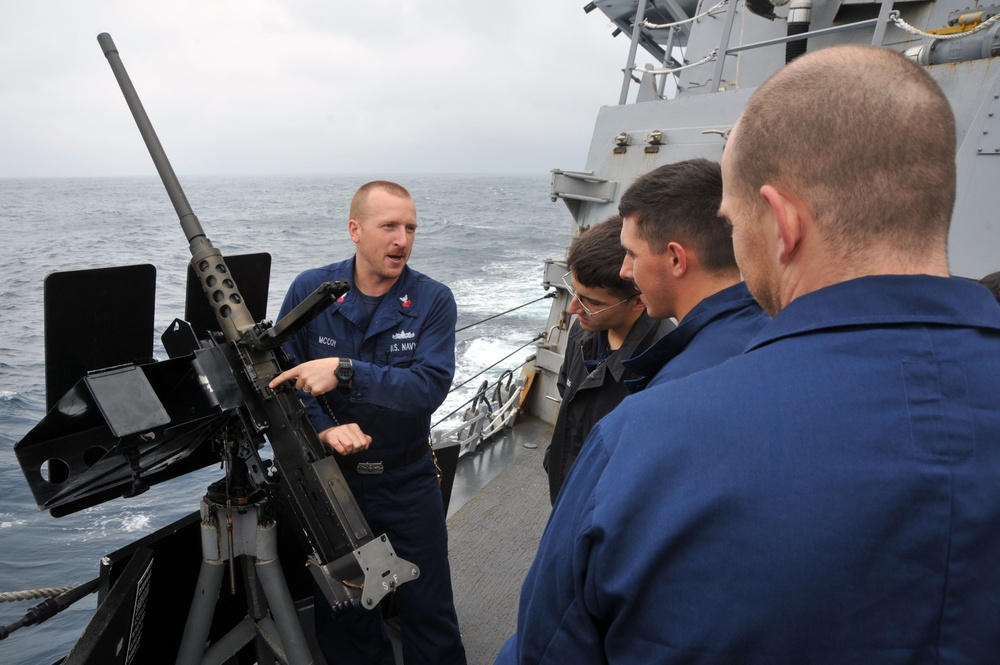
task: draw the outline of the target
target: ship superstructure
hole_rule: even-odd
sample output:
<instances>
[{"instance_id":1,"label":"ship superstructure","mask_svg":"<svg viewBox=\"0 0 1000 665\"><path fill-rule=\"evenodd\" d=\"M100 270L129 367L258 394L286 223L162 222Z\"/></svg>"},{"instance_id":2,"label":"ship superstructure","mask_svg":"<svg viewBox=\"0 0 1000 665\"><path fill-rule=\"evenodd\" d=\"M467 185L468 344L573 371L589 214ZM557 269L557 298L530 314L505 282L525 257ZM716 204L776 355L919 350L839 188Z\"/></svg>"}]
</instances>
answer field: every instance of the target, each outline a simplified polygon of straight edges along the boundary
<instances>
[{"instance_id":1,"label":"ship superstructure","mask_svg":"<svg viewBox=\"0 0 1000 665\"><path fill-rule=\"evenodd\" d=\"M599 110L586 164L579 170L552 170L551 197L568 205L578 232L617 213L618 200L634 178L664 164L699 157L720 160L729 133L753 91L773 73L802 53L845 43L877 45L899 51L927 68L953 104L958 132L958 192L949 242L951 271L957 275L976 279L1000 269L1000 232L989 194L1000 178L1000 58L1000 5L967 5L956 0L922 1L808 0L596 0L584 6L585 11L599 10L615 25L614 34L630 38L618 103ZM566 271L561 261L546 262L544 285L557 291L547 326L548 334L537 352L535 385L528 408L547 421L554 422L560 400L555 385L569 327L568 296L559 277Z\"/></svg>"}]
</instances>

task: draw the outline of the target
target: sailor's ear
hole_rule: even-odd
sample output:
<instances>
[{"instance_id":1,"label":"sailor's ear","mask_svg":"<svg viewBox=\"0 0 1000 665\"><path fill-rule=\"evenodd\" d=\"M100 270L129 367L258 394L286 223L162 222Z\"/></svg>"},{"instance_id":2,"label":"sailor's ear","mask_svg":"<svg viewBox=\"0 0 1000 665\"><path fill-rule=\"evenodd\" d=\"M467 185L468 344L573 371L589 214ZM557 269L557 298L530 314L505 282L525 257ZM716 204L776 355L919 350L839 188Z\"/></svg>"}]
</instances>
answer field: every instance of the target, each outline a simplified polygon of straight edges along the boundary
<instances>
[{"instance_id":1,"label":"sailor's ear","mask_svg":"<svg viewBox=\"0 0 1000 665\"><path fill-rule=\"evenodd\" d=\"M803 213L806 212L800 199L771 185L767 184L761 187L760 194L767 204L771 212L774 225L773 232L777 237L778 259L780 263L788 263L802 241L803 237Z\"/></svg>"},{"instance_id":2,"label":"sailor's ear","mask_svg":"<svg viewBox=\"0 0 1000 665\"><path fill-rule=\"evenodd\" d=\"M354 219L350 219L348 224L348 228L349 234L351 238L354 243L358 243L360 238L359 237L359 233L360 223Z\"/></svg>"},{"instance_id":3,"label":"sailor's ear","mask_svg":"<svg viewBox=\"0 0 1000 665\"><path fill-rule=\"evenodd\" d=\"M682 277L687 272L689 260L687 252L683 245L674 241L669 242L665 251L667 264L666 269L676 278Z\"/></svg>"}]
</instances>

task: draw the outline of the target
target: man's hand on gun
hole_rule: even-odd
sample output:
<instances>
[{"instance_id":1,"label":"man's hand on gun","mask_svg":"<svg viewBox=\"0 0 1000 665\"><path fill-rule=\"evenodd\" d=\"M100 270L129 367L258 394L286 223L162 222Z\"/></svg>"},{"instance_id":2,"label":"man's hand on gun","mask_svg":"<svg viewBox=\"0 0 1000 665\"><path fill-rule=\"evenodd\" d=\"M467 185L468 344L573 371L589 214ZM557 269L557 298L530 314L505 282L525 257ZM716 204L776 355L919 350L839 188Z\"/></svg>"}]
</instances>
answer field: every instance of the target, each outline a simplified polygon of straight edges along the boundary
<instances>
[{"instance_id":1,"label":"man's hand on gun","mask_svg":"<svg viewBox=\"0 0 1000 665\"><path fill-rule=\"evenodd\" d=\"M314 396L323 394L336 388L338 384L335 371L339 364L339 358L322 358L303 363L281 373L268 384L272 390L284 382L294 380L294 387ZM320 440L340 454L348 455L368 448L372 441L371 437L363 432L355 422L328 428L318 433Z\"/></svg>"}]
</instances>

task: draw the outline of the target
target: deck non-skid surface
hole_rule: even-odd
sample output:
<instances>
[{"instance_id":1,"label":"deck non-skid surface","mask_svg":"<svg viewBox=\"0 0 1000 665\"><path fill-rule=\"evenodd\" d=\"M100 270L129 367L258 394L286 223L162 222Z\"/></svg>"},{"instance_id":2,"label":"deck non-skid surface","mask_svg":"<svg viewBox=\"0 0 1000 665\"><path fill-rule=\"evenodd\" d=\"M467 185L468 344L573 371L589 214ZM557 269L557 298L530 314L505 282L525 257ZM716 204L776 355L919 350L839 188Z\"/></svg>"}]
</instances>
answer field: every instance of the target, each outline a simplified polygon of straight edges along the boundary
<instances>
[{"instance_id":1,"label":"deck non-skid surface","mask_svg":"<svg viewBox=\"0 0 1000 665\"><path fill-rule=\"evenodd\" d=\"M540 538L550 512L547 477L542 467L542 458L551 434L551 428L543 422L531 420L518 424L514 431L477 456L501 455L510 457L500 472L456 511L449 519L449 548L456 607L469 665L490 665L505 641L516 630L517 610L521 585L533 559ZM475 464L483 460L462 460L462 465ZM535 444L535 448L525 448L524 443Z\"/></svg>"}]
</instances>

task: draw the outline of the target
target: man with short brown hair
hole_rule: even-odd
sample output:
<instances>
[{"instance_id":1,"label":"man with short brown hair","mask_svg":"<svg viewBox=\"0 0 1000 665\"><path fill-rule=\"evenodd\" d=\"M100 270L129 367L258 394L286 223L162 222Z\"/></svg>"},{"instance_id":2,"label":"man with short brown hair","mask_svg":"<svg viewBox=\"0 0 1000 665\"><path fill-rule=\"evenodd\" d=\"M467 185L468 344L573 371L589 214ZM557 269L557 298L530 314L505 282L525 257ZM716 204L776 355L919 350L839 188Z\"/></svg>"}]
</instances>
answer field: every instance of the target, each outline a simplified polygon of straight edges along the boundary
<instances>
[{"instance_id":1,"label":"man with short brown hair","mask_svg":"<svg viewBox=\"0 0 1000 665\"><path fill-rule=\"evenodd\" d=\"M774 317L743 353L720 365L648 389L629 398L594 428L557 503L522 591L517 636L504 647L497 663L998 663L1000 655L996 610L1000 605L1000 359L1000 309L988 291L972 281L948 277L946 243L955 180L954 127L948 102L933 79L917 65L888 49L854 46L823 49L799 57L758 88L730 136L724 157L722 214L732 223L736 257L750 290ZM943 191L922 194L930 181Z\"/></svg>"},{"instance_id":2,"label":"man with short brown hair","mask_svg":"<svg viewBox=\"0 0 1000 665\"><path fill-rule=\"evenodd\" d=\"M636 391L716 365L743 351L749 341L769 320L743 284L734 255L729 224L717 215L722 195L722 177L719 163L705 159L691 159L665 165L637 178L622 196L619 210L624 219L621 238L626 254L621 270L621 276L634 282L641 291L649 316L660 319L675 318L679 325L639 356L625 363L625 367L640 377L627 382L628 389Z\"/></svg>"},{"instance_id":3,"label":"man with short brown hair","mask_svg":"<svg viewBox=\"0 0 1000 665\"><path fill-rule=\"evenodd\" d=\"M567 257L568 272L562 278L572 297L566 311L576 317L570 329L557 384L562 400L550 444L546 451L543 464L549 477L550 500L554 503L561 487L593 426L629 394L625 381L638 377L624 369L623 363L643 351L675 326L669 321L656 321L648 317L635 284L622 278L618 273L625 253L619 242L622 225L621 217L614 216L580 234L571 244Z\"/></svg>"}]
</instances>

